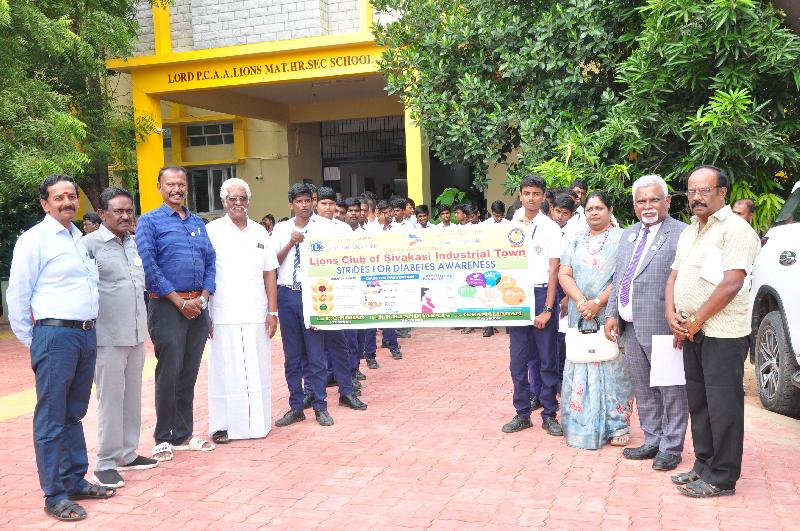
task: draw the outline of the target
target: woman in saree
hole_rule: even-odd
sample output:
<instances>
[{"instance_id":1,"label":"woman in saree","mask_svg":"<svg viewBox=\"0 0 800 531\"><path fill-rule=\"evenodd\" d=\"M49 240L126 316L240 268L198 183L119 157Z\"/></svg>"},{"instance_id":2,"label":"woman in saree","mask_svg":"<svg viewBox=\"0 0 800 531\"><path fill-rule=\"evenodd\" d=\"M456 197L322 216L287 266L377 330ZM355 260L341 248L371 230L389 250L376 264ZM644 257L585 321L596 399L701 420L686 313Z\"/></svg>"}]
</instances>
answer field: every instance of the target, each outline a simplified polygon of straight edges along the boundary
<instances>
[{"instance_id":1,"label":"woman in saree","mask_svg":"<svg viewBox=\"0 0 800 531\"><path fill-rule=\"evenodd\" d=\"M621 354L613 360L604 362L580 363L565 362L562 385L561 408L561 422L568 446L586 449L599 449L607 442L616 446L627 446L630 436L629 422L633 401L633 386L628 374L625 360ZM585 206L587 229L569 236L560 262L559 283L569 299L569 327L576 327L581 316L584 320L596 319L602 325L607 301L611 290L617 250L622 230L612 224L612 210L609 198L604 192L593 192L587 195Z\"/></svg>"}]
</instances>

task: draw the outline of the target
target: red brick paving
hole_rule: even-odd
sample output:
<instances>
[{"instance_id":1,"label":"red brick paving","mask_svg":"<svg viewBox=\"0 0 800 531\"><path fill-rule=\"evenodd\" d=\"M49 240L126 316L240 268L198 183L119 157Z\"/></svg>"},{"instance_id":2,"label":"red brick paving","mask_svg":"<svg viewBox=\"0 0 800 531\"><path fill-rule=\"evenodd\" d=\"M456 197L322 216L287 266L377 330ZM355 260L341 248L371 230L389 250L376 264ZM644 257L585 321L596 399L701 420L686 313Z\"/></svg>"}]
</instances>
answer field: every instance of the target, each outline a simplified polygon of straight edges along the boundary
<instances>
[{"instance_id":1,"label":"red brick paving","mask_svg":"<svg viewBox=\"0 0 800 531\"><path fill-rule=\"evenodd\" d=\"M556 529L797 529L800 512L800 422L763 411L752 399L748 401L743 474L736 497L696 501L678 495L667 474L652 472L648 463L623 460L619 449L610 447L594 452L567 448L562 439L549 436L538 427L515 434L503 435L499 427L513 416L508 368L508 339L504 333L484 340L478 332L466 336L449 329L414 330L412 339L402 341L405 359L394 362L384 348L379 354L380 370L367 370L363 398L370 406L365 413L339 407L333 399L328 407L337 424L323 429L311 417L304 422L271 432L265 440L236 441L208 453L178 452L175 459L153 470L124 472L127 484L111 501L84 502L90 516L80 528L149 529L166 525L183 529L413 529L508 529L522 527ZM60 524L43 513L31 441L31 414L3 422L0 432L0 529L45 528ZM25 389L34 383L25 351L11 339L1 339L2 370L0 396ZM288 409L279 340L273 343L273 418ZM152 378L145 381L141 454L149 453L154 419ZM205 362L196 388L196 434L205 435L207 414ZM95 402L84 423L92 462L97 448ZM634 417L633 445L641 444L642 434ZM691 450L684 452L684 465L692 462Z\"/></svg>"}]
</instances>

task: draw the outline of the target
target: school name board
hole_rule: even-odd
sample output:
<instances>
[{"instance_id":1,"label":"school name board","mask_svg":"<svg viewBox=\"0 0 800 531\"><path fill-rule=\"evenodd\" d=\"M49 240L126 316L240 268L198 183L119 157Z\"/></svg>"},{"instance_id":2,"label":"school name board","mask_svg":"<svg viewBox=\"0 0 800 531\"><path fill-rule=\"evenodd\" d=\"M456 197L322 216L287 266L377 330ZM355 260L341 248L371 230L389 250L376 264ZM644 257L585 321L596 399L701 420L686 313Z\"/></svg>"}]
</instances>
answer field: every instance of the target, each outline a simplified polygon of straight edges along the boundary
<instances>
[{"instance_id":1,"label":"school name board","mask_svg":"<svg viewBox=\"0 0 800 531\"><path fill-rule=\"evenodd\" d=\"M408 232L391 232L344 236L340 233L306 239L301 248L301 256L305 257L307 276L303 289L305 325L325 329L416 327L485 326L492 324L507 326L531 324L531 305L533 301L533 287L529 280L526 233L521 225L505 224L498 226L472 226L465 228L416 230Z\"/></svg>"},{"instance_id":2,"label":"school name board","mask_svg":"<svg viewBox=\"0 0 800 531\"><path fill-rule=\"evenodd\" d=\"M167 73L167 84L174 84L194 82L243 78L253 81L266 80L273 76L310 71L320 71L339 68L372 65L376 59L370 54L344 54L287 61L261 62L229 67L196 69Z\"/></svg>"}]
</instances>

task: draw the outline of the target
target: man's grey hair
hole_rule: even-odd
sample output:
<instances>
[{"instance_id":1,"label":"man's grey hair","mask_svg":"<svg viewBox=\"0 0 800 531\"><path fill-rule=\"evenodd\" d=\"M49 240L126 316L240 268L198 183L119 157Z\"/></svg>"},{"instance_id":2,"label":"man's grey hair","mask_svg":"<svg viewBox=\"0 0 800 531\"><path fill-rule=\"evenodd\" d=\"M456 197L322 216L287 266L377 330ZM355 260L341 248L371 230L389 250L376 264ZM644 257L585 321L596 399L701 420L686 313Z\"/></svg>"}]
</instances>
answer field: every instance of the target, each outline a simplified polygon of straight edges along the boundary
<instances>
[{"instance_id":1,"label":"man's grey hair","mask_svg":"<svg viewBox=\"0 0 800 531\"><path fill-rule=\"evenodd\" d=\"M646 175L639 178L632 184L632 194L634 202L636 198L636 191L641 188L657 185L662 189L665 198L668 196L669 192L668 186L665 180L661 176L653 174L654 175Z\"/></svg>"},{"instance_id":2,"label":"man's grey hair","mask_svg":"<svg viewBox=\"0 0 800 531\"><path fill-rule=\"evenodd\" d=\"M248 201L251 197L251 191L249 186L247 182L239 178L230 178L223 182L220 189L220 197L222 201L226 200L230 194L229 193L231 188L238 187L243 188L248 199Z\"/></svg>"}]
</instances>

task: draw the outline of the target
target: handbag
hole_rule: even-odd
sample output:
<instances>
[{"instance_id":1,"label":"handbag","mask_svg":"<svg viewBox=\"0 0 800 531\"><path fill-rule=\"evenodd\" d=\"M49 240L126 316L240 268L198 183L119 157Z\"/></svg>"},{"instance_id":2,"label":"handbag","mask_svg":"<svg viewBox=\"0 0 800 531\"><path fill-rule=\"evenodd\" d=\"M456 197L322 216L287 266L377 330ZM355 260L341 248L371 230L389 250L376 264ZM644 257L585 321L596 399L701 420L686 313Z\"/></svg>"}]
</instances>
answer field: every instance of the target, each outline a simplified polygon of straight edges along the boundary
<instances>
[{"instance_id":1,"label":"handbag","mask_svg":"<svg viewBox=\"0 0 800 531\"><path fill-rule=\"evenodd\" d=\"M616 358L620 351L617 342L608 340L605 335L604 328L596 318L587 321L580 317L577 328L569 328L566 333L566 359L573 363L588 363L610 361Z\"/></svg>"}]
</instances>

